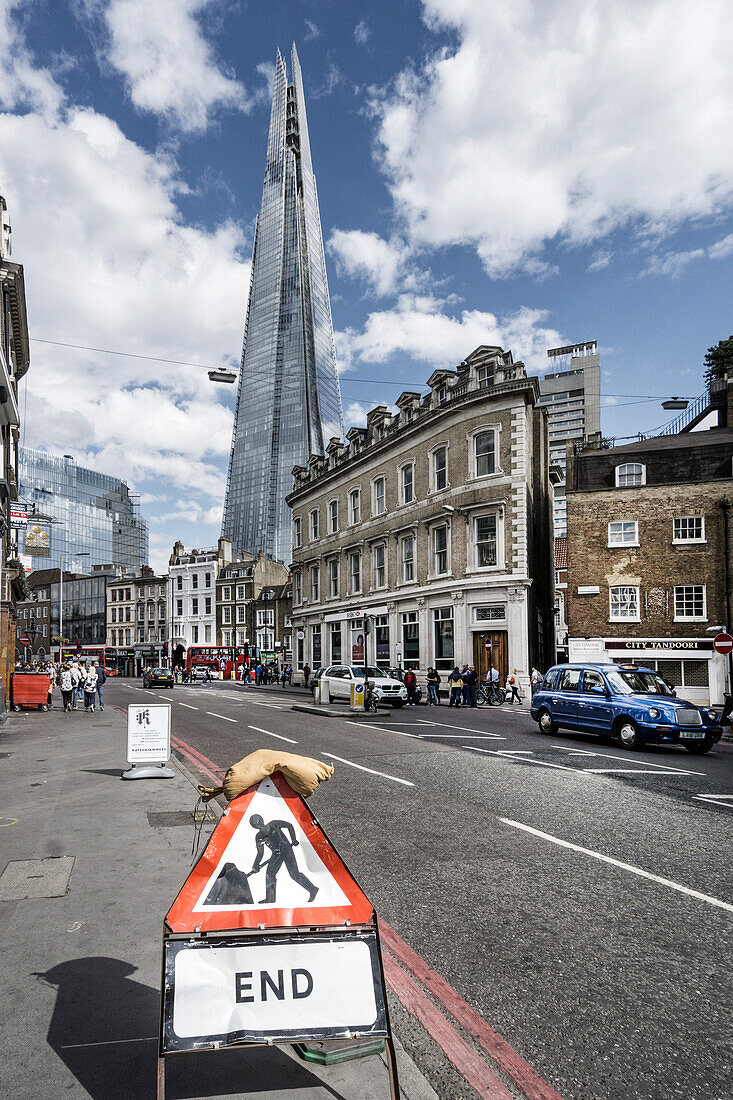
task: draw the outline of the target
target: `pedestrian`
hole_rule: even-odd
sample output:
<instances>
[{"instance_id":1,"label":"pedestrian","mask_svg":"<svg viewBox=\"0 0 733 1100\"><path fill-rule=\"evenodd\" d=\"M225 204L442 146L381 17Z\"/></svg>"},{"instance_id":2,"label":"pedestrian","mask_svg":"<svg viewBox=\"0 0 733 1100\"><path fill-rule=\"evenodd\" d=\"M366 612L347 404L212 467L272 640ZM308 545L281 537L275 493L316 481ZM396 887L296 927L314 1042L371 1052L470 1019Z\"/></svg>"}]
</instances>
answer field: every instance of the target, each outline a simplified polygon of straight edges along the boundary
<instances>
[{"instance_id":1,"label":"pedestrian","mask_svg":"<svg viewBox=\"0 0 733 1100\"><path fill-rule=\"evenodd\" d=\"M303 673L304 687L308 690L311 671L310 666L306 663L303 667Z\"/></svg>"},{"instance_id":2,"label":"pedestrian","mask_svg":"<svg viewBox=\"0 0 733 1100\"><path fill-rule=\"evenodd\" d=\"M412 669L408 669L405 674L404 679L404 684L407 690L407 706L415 706L417 701L417 679L415 673Z\"/></svg>"},{"instance_id":3,"label":"pedestrian","mask_svg":"<svg viewBox=\"0 0 733 1100\"><path fill-rule=\"evenodd\" d=\"M471 709L477 709L477 687L478 679L474 665L470 665L467 672L465 682L468 688L469 698L469 704Z\"/></svg>"},{"instance_id":4,"label":"pedestrian","mask_svg":"<svg viewBox=\"0 0 733 1100\"><path fill-rule=\"evenodd\" d=\"M439 687L441 679L435 668L431 667L427 671L426 679L428 694L428 706L439 706Z\"/></svg>"},{"instance_id":5,"label":"pedestrian","mask_svg":"<svg viewBox=\"0 0 733 1100\"><path fill-rule=\"evenodd\" d=\"M542 682L543 677L537 668L533 666L531 672L530 682L531 684L531 695L532 699L539 688Z\"/></svg>"},{"instance_id":6,"label":"pedestrian","mask_svg":"<svg viewBox=\"0 0 733 1100\"><path fill-rule=\"evenodd\" d=\"M208 685L209 673L208 666L204 666L202 678L202 685Z\"/></svg>"},{"instance_id":7,"label":"pedestrian","mask_svg":"<svg viewBox=\"0 0 733 1100\"><path fill-rule=\"evenodd\" d=\"M84 684L84 694L85 712L95 712L95 703L98 686L98 678L94 667L87 669Z\"/></svg>"},{"instance_id":8,"label":"pedestrian","mask_svg":"<svg viewBox=\"0 0 733 1100\"><path fill-rule=\"evenodd\" d=\"M72 709L72 698L74 691L74 684L69 665L64 663L61 668L59 680L63 703L63 709L65 713Z\"/></svg>"},{"instance_id":9,"label":"pedestrian","mask_svg":"<svg viewBox=\"0 0 733 1100\"><path fill-rule=\"evenodd\" d=\"M469 668L468 664L464 664L461 674L463 684L462 691L462 702L464 706L470 706L470 693L468 681Z\"/></svg>"},{"instance_id":10,"label":"pedestrian","mask_svg":"<svg viewBox=\"0 0 733 1100\"><path fill-rule=\"evenodd\" d=\"M93 670L96 674L97 678L97 692L99 699L100 712L104 712L104 684L106 683L107 675L104 666L95 661L94 663Z\"/></svg>"},{"instance_id":11,"label":"pedestrian","mask_svg":"<svg viewBox=\"0 0 733 1100\"><path fill-rule=\"evenodd\" d=\"M70 670L73 687L72 694L72 704L71 709L76 710L82 694L82 672L77 661L73 661Z\"/></svg>"},{"instance_id":12,"label":"pedestrian","mask_svg":"<svg viewBox=\"0 0 733 1100\"><path fill-rule=\"evenodd\" d=\"M514 702L516 698L517 703L521 705L521 698L519 694L518 687L517 670L513 669L512 673L507 680L506 687L511 691L511 695L508 701L511 706Z\"/></svg>"},{"instance_id":13,"label":"pedestrian","mask_svg":"<svg viewBox=\"0 0 733 1100\"><path fill-rule=\"evenodd\" d=\"M449 706L454 707L461 707L461 698L463 686L463 680L457 664L450 674L448 680L448 684L450 691Z\"/></svg>"},{"instance_id":14,"label":"pedestrian","mask_svg":"<svg viewBox=\"0 0 733 1100\"><path fill-rule=\"evenodd\" d=\"M490 683L498 683L500 678L498 669L492 664L489 670L489 676L488 678Z\"/></svg>"}]
</instances>

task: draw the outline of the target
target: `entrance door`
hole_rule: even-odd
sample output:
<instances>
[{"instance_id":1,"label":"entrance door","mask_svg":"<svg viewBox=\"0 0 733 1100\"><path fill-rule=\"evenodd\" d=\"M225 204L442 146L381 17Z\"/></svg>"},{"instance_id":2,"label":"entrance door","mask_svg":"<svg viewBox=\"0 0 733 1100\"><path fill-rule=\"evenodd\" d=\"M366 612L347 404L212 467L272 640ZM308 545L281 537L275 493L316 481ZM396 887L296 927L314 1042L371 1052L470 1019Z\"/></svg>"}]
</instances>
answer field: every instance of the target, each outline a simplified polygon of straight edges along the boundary
<instances>
[{"instance_id":1,"label":"entrance door","mask_svg":"<svg viewBox=\"0 0 733 1100\"><path fill-rule=\"evenodd\" d=\"M499 683L503 687L508 676L508 637L506 631L496 631L485 633L474 633L474 653L473 662L479 677L481 683L488 679L489 670L492 664L499 671Z\"/></svg>"}]
</instances>

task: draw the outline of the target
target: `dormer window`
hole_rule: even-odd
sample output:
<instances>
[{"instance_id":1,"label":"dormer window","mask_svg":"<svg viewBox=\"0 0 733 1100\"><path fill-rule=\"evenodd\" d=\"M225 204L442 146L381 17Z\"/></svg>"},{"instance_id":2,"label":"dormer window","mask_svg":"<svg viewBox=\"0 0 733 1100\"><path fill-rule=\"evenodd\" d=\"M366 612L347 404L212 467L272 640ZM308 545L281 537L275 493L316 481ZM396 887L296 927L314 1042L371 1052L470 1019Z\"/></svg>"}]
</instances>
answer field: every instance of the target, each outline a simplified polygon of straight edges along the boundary
<instances>
[{"instance_id":1,"label":"dormer window","mask_svg":"<svg viewBox=\"0 0 733 1100\"><path fill-rule=\"evenodd\" d=\"M439 387L437 391L437 399L439 403L444 403L447 398L447 388L444 384L443 386Z\"/></svg>"},{"instance_id":2,"label":"dormer window","mask_svg":"<svg viewBox=\"0 0 733 1100\"><path fill-rule=\"evenodd\" d=\"M494 381L494 370L493 365L483 365L477 369L477 380L479 387L487 387L493 385Z\"/></svg>"},{"instance_id":3,"label":"dormer window","mask_svg":"<svg viewBox=\"0 0 733 1100\"><path fill-rule=\"evenodd\" d=\"M646 470L642 463L627 463L617 466L615 470L616 480L616 487L638 487L646 484Z\"/></svg>"}]
</instances>

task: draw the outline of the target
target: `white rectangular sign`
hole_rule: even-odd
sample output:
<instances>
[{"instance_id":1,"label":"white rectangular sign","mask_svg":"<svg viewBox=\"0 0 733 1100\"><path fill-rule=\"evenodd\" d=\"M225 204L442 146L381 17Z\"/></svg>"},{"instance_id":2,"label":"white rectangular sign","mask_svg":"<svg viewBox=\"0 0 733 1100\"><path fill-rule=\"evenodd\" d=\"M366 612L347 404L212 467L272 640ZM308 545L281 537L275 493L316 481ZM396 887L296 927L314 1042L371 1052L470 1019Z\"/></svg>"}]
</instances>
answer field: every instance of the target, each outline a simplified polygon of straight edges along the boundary
<instances>
[{"instance_id":1,"label":"white rectangular sign","mask_svg":"<svg viewBox=\"0 0 733 1100\"><path fill-rule=\"evenodd\" d=\"M341 933L242 939L234 941L167 941L164 1011L164 1049L169 1052L254 1042L344 1037L358 1035L386 1036L386 1018L375 932L346 935Z\"/></svg>"},{"instance_id":2,"label":"white rectangular sign","mask_svg":"<svg viewBox=\"0 0 733 1100\"><path fill-rule=\"evenodd\" d=\"M129 704L128 708L127 759L130 764L154 764L167 762L170 756L171 704Z\"/></svg>"}]
</instances>

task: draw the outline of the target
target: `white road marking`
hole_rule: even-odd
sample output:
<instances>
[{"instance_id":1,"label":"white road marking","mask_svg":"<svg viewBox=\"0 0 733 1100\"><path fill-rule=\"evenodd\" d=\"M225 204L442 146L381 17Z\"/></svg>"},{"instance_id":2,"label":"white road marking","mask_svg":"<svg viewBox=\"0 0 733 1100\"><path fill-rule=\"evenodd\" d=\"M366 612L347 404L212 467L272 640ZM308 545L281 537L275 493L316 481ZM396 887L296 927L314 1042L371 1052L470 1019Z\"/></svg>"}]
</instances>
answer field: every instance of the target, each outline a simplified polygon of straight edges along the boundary
<instances>
[{"instance_id":1,"label":"white road marking","mask_svg":"<svg viewBox=\"0 0 733 1100\"><path fill-rule=\"evenodd\" d=\"M706 803L713 803L721 805L727 808L733 809L733 795L719 794L717 795L697 795L693 797Z\"/></svg>"},{"instance_id":2,"label":"white road marking","mask_svg":"<svg viewBox=\"0 0 733 1100\"><path fill-rule=\"evenodd\" d=\"M198 710L199 708L192 705L183 703L176 700L177 704L184 707L188 709L191 709Z\"/></svg>"},{"instance_id":3,"label":"white road marking","mask_svg":"<svg viewBox=\"0 0 733 1100\"><path fill-rule=\"evenodd\" d=\"M498 817L499 821L506 825L516 828L567 849L586 855L677 891L729 912L733 913L733 905L709 895L700 892L668 879L649 872L635 866L564 840L514 820Z\"/></svg>"},{"instance_id":4,"label":"white road marking","mask_svg":"<svg viewBox=\"0 0 733 1100\"><path fill-rule=\"evenodd\" d=\"M232 718L227 717L214 712L206 712L208 715L216 717L236 724L237 720Z\"/></svg>"},{"instance_id":5,"label":"white road marking","mask_svg":"<svg viewBox=\"0 0 733 1100\"><path fill-rule=\"evenodd\" d=\"M273 709L282 709L279 704L268 703L264 703L260 701L253 700L249 700L253 705L257 705L267 707Z\"/></svg>"},{"instance_id":6,"label":"white road marking","mask_svg":"<svg viewBox=\"0 0 733 1100\"><path fill-rule=\"evenodd\" d=\"M410 781L357 764L353 762L337 756L331 753L325 752L320 755L322 755L358 769L381 777L386 778L407 786L414 787L414 783Z\"/></svg>"},{"instance_id":7,"label":"white road marking","mask_svg":"<svg viewBox=\"0 0 733 1100\"><path fill-rule=\"evenodd\" d=\"M460 747L474 751L497 756L509 760L514 759L520 762L527 762L559 770L567 770L579 774L583 774L583 770L555 764L535 759L531 760L524 760L520 757L514 757L503 750L488 750L473 746L464 745Z\"/></svg>"},{"instance_id":8,"label":"white road marking","mask_svg":"<svg viewBox=\"0 0 733 1100\"><path fill-rule=\"evenodd\" d=\"M419 735L391 729L387 729L362 722L356 722L352 720L345 720L345 724L357 725L364 728L386 733L390 733L411 738L419 739Z\"/></svg>"},{"instance_id":9,"label":"white road marking","mask_svg":"<svg viewBox=\"0 0 733 1100\"><path fill-rule=\"evenodd\" d=\"M272 732L252 725L248 725L249 729L256 731L292 744L298 744L297 741L284 736L273 733Z\"/></svg>"},{"instance_id":10,"label":"white road marking","mask_svg":"<svg viewBox=\"0 0 733 1100\"><path fill-rule=\"evenodd\" d=\"M572 753L574 755L592 756L602 758L622 761L630 759L627 755L609 754L595 752L588 750L567 750L566 746L557 745L553 745L552 748L562 749ZM675 768L670 765L664 765L656 764L650 761L639 760L639 766L662 769L666 771L674 771L682 774L703 775L708 774L688 769Z\"/></svg>"},{"instance_id":11,"label":"white road marking","mask_svg":"<svg viewBox=\"0 0 733 1100\"><path fill-rule=\"evenodd\" d=\"M680 774L677 770L671 770L647 771L642 767L637 768L602 768L578 769L587 773L600 774L616 774L620 773L640 775L651 777Z\"/></svg>"},{"instance_id":12,"label":"white road marking","mask_svg":"<svg viewBox=\"0 0 733 1100\"><path fill-rule=\"evenodd\" d=\"M422 738L434 736L443 739L476 739L499 740L506 740L506 738L497 735L489 734L467 734L466 732L459 734L426 733L419 735Z\"/></svg>"},{"instance_id":13,"label":"white road marking","mask_svg":"<svg viewBox=\"0 0 733 1100\"><path fill-rule=\"evenodd\" d=\"M431 722L430 726L437 726L448 729L458 730L471 733L479 733L482 731L477 731L475 727L463 727L451 724ZM506 740L506 738L492 733L484 732L483 731L482 736L498 739Z\"/></svg>"}]
</instances>

